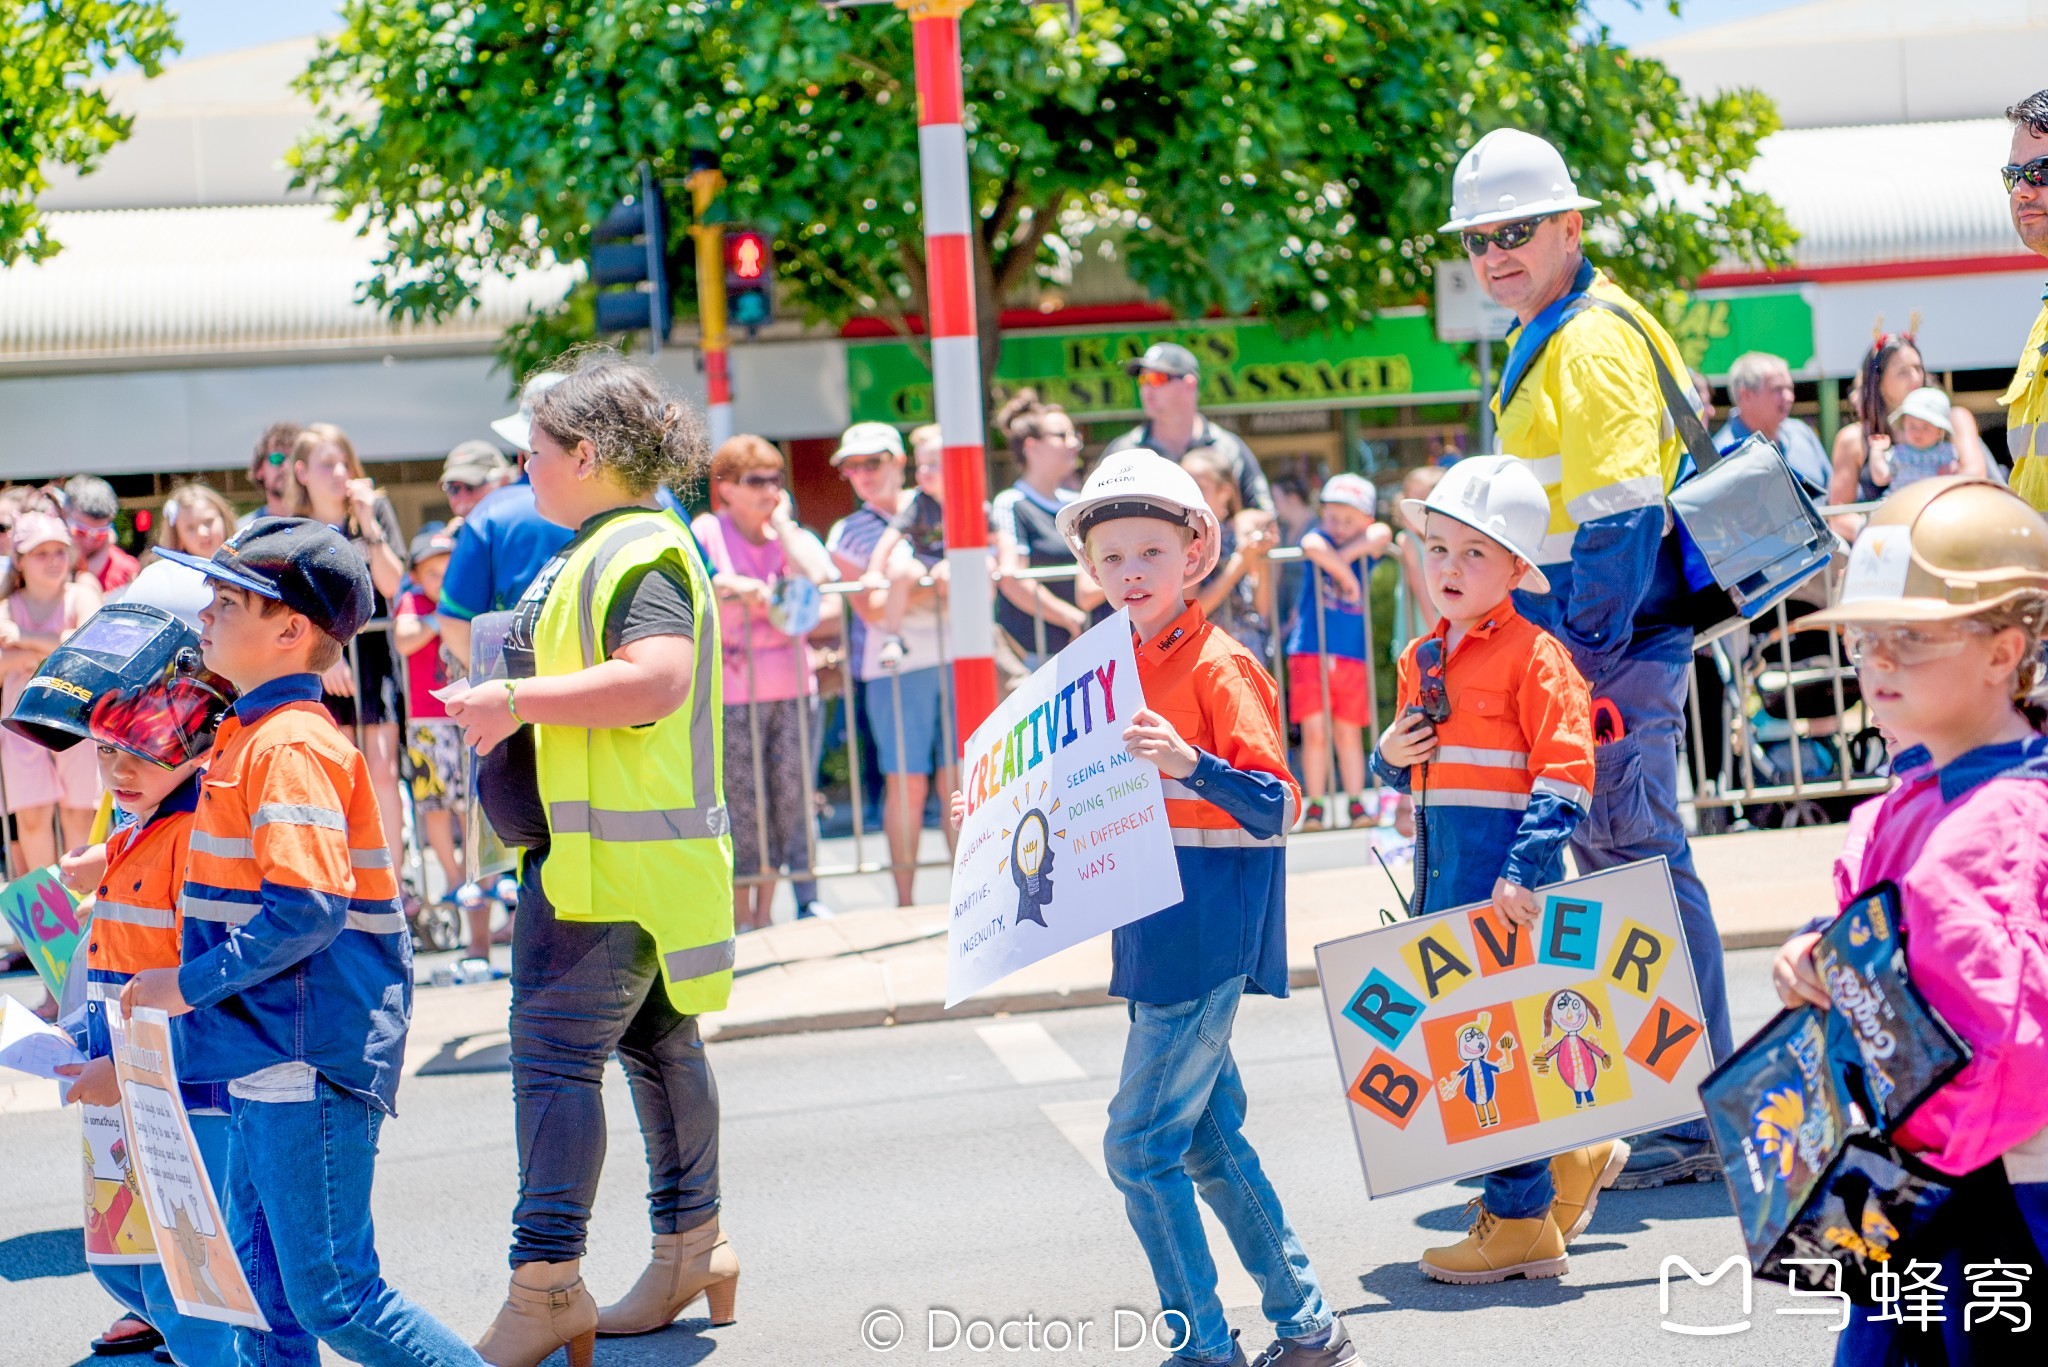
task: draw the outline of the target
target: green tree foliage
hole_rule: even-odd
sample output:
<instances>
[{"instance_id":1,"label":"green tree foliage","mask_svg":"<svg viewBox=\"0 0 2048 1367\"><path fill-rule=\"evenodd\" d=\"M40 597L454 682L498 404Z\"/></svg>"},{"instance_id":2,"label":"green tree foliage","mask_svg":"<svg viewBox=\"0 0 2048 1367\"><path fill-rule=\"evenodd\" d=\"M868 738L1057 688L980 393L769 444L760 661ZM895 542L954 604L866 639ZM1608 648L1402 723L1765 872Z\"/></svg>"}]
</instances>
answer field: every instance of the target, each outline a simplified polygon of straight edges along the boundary
<instances>
[{"instance_id":1,"label":"green tree foliage","mask_svg":"<svg viewBox=\"0 0 2048 1367\"><path fill-rule=\"evenodd\" d=\"M153 77L178 46L164 0L0 0L0 266L47 258L60 248L46 233L35 203L51 167L68 167L82 173L92 170L111 148L129 136L132 118L113 112L104 95L86 82L128 60Z\"/></svg>"},{"instance_id":2,"label":"green tree foliage","mask_svg":"<svg viewBox=\"0 0 2048 1367\"><path fill-rule=\"evenodd\" d=\"M1737 180L1777 118L1760 93L1689 99L1661 65L1590 36L1579 0L1081 0L1074 29L1064 4L977 0L962 19L985 370L995 363L997 303L1061 260L1112 249L1141 286L1181 315L1265 313L1290 326L1339 327L1428 291L1430 259L1457 249L1433 233L1448 209L1450 172L1463 148L1496 125L1526 127L1558 142L1586 192L1603 200L1593 240L1627 284L1681 288L1723 256L1781 262L1792 236L1778 208ZM724 159L732 216L772 232L784 306L817 323L878 314L900 328L926 304L910 21L892 7L828 10L808 0L349 0L344 30L325 44L304 80L324 119L298 152L302 177L369 215L392 243L368 296L401 316L439 316L467 305L491 272L585 255L589 225L635 185L637 164L651 160L680 212L690 146L716 146ZM587 290L508 339L508 358L519 366L592 329ZM1703 217L1658 194L1681 179Z\"/></svg>"}]
</instances>

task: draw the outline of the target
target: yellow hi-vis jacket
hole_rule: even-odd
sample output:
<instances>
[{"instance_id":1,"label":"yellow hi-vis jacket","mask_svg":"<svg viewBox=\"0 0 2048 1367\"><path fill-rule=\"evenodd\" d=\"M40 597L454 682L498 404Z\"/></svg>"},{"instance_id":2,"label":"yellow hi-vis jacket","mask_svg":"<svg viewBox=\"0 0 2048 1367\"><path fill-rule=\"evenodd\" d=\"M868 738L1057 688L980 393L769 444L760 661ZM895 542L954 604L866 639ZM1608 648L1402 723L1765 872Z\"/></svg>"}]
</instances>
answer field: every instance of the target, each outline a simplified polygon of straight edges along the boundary
<instances>
[{"instance_id":1,"label":"yellow hi-vis jacket","mask_svg":"<svg viewBox=\"0 0 2048 1367\"><path fill-rule=\"evenodd\" d=\"M656 941L670 1000L688 1016L723 1008L729 999L734 958L733 856L722 786L723 734L722 669L717 612L705 571L682 524L667 512L649 511L615 518L571 551L544 605L535 632L536 675L544 677L575 672L602 662L604 624L614 595L633 572L669 558L686 572L695 611L694 665L689 695L679 710L650 725L634 727L535 725L539 787L548 815L551 844L541 879L557 916L572 921L634 921Z\"/></svg>"},{"instance_id":2,"label":"yellow hi-vis jacket","mask_svg":"<svg viewBox=\"0 0 2048 1367\"><path fill-rule=\"evenodd\" d=\"M2048 512L2048 435L2042 430L2048 426L2048 294L2044 294L2044 305L2033 326L2011 383L1999 401L2008 411L2007 442L2012 464L2011 487L2038 511Z\"/></svg>"}]
</instances>

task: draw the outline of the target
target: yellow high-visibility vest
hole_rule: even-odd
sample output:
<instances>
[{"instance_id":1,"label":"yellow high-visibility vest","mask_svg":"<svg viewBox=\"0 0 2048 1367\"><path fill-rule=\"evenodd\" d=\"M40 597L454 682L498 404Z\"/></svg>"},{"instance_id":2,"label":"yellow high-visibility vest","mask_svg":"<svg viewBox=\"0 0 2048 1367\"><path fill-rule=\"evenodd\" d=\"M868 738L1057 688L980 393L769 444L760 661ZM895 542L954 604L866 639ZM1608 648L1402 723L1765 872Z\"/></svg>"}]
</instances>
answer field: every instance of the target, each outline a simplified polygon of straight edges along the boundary
<instances>
[{"instance_id":1,"label":"yellow high-visibility vest","mask_svg":"<svg viewBox=\"0 0 2048 1367\"><path fill-rule=\"evenodd\" d=\"M722 667L717 611L707 575L680 520L652 509L613 518L571 551L544 604L534 633L537 676L571 674L603 661L603 627L614 595L633 573L668 559L685 570L695 611L694 665L688 698L673 714L643 727L535 725L539 786L552 840L541 880L557 916L570 921L634 921L656 941L670 1000L689 1016L723 1008L729 999L734 958L733 855L722 785L723 738Z\"/></svg>"}]
</instances>

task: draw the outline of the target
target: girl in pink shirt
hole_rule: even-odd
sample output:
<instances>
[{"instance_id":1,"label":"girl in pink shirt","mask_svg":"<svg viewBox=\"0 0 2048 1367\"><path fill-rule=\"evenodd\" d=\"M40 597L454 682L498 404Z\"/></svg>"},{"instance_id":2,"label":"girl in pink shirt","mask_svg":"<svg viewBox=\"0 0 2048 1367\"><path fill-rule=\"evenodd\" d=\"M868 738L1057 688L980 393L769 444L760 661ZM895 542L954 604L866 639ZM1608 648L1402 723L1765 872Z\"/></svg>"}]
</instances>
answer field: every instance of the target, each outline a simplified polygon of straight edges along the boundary
<instances>
[{"instance_id":1,"label":"girl in pink shirt","mask_svg":"<svg viewBox=\"0 0 2048 1367\"><path fill-rule=\"evenodd\" d=\"M1943 476L1916 483L1883 505L1854 546L1840 605L1808 621L1843 624L1866 704L1895 745L1897 788L1857 811L1835 876L1842 906L1885 881L1896 885L1910 980L1971 1049L1971 1061L1896 1128L1893 1142L1954 1182L1955 1194L1935 1227L1894 1247L1892 1262L1939 1263L1947 1319L1924 1331L1859 1310L1838 1344L1837 1362L1873 1362L1945 1351L1948 1363L2010 1360L2013 1319L1987 1320L1965 1270L1997 1261L2024 1263L2033 1270L2023 1301L2041 1302L2048 1250L2048 813L2048 680L2044 680L2043 641L2048 634L2048 522L1995 482ZM1785 944L1774 965L1774 983L1786 1005L1829 1003L1811 958L1818 931L1809 929Z\"/></svg>"}]
</instances>

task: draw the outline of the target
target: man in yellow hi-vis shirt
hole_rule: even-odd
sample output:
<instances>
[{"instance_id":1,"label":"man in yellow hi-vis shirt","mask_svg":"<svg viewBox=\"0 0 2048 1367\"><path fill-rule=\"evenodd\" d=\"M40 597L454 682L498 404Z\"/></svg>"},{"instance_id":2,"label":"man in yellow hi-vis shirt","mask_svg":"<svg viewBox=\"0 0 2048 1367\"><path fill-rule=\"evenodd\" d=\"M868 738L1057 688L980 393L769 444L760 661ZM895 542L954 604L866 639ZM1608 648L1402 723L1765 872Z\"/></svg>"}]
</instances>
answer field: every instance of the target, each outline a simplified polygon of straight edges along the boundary
<instances>
[{"instance_id":1,"label":"man in yellow hi-vis shirt","mask_svg":"<svg viewBox=\"0 0 2048 1367\"><path fill-rule=\"evenodd\" d=\"M2048 293L2044 293L2043 307L2032 328L2011 383L2000 401L2008 410L2007 445L2013 463L2011 486L2037 510L2048 511L2048 426ZM2002 170L2015 227L2028 249L2048 258L2048 90L2039 91L2005 111L2014 126L2009 162Z\"/></svg>"},{"instance_id":2,"label":"man in yellow hi-vis shirt","mask_svg":"<svg viewBox=\"0 0 2048 1367\"><path fill-rule=\"evenodd\" d=\"M1596 781L1589 812L1571 846L1582 873L1658 856L1667 859L1680 906L1712 1051L1718 1060L1732 1049L1720 943L1705 888L1697 876L1678 807L1678 776L1693 645L1681 554L1665 496L1688 467L1684 444L1664 403L1650 347L1654 346L1673 377L1686 375L1684 357L1657 319L1585 259L1581 210L1597 206L1579 193L1560 153L1541 137L1499 128L1470 148L1454 172L1452 219L1439 230L1457 234L1483 290L1517 316L1494 405L1501 451L1528 462L1548 492L1552 516L1535 558L1553 587L1550 595L1515 594L1517 607L1564 643L1596 699ZM1599 1175L1624 1188L1721 1177L1703 1123L1635 1137L1625 1170ZM1571 1175L1558 1176L1559 1200L1573 1198Z\"/></svg>"}]
</instances>

